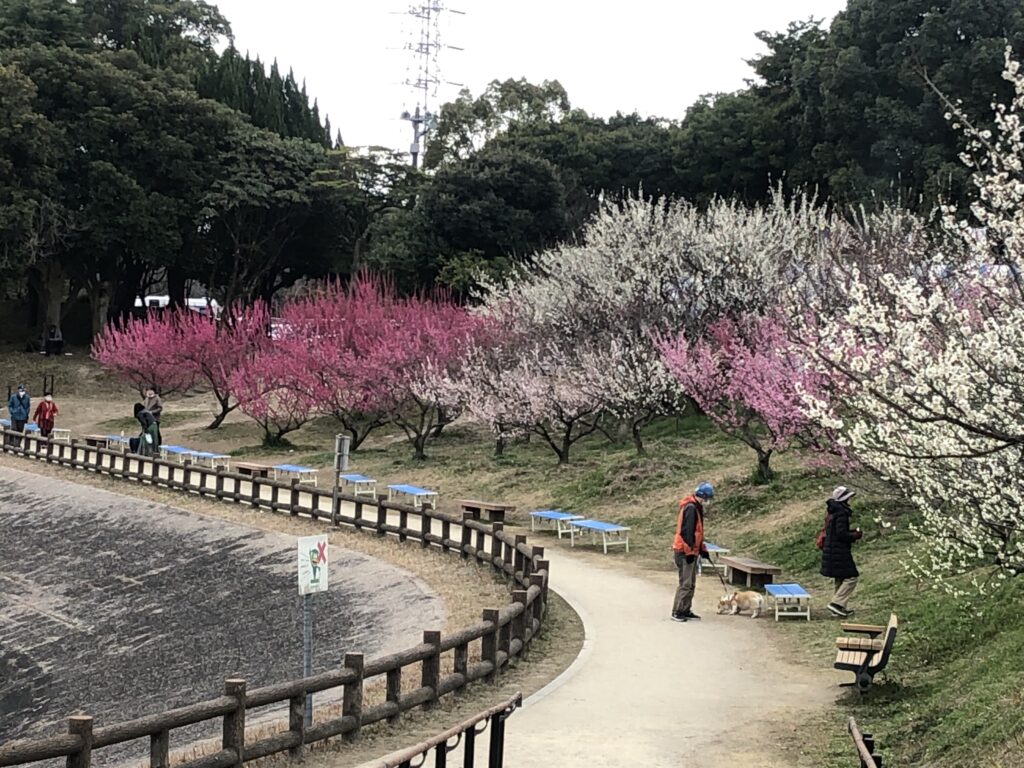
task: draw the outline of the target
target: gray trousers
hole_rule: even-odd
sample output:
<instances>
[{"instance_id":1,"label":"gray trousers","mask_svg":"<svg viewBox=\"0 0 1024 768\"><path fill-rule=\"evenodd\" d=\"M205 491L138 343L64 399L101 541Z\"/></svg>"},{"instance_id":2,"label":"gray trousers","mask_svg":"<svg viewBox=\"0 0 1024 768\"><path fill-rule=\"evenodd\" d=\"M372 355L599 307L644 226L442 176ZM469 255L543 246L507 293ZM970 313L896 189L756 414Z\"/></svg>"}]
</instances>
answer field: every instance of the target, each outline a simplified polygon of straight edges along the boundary
<instances>
[{"instance_id":1,"label":"gray trousers","mask_svg":"<svg viewBox=\"0 0 1024 768\"><path fill-rule=\"evenodd\" d=\"M678 585L675 595L673 606L673 613L684 613L691 610L693 598L695 590L698 559L694 559L692 563L687 563L685 554L680 553L674 553L674 561L678 571Z\"/></svg>"},{"instance_id":2,"label":"gray trousers","mask_svg":"<svg viewBox=\"0 0 1024 768\"><path fill-rule=\"evenodd\" d=\"M858 582L858 577L852 577L843 579L835 578L835 592L831 602L837 606L845 609L848 601L852 595Z\"/></svg>"}]
</instances>

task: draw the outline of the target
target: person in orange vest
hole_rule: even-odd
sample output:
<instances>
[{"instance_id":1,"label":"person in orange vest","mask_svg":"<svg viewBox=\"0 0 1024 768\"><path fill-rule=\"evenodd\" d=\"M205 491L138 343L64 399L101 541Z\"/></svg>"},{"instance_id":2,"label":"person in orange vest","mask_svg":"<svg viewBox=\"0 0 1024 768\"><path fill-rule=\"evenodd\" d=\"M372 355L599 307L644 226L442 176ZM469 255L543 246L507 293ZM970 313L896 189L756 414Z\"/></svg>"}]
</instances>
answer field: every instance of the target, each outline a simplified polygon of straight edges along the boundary
<instances>
[{"instance_id":1,"label":"person in orange vest","mask_svg":"<svg viewBox=\"0 0 1024 768\"><path fill-rule=\"evenodd\" d=\"M679 576L679 582L675 595L671 619L681 622L701 619L692 610L692 602L696 586L697 558L701 557L711 560L704 541L703 529L704 507L715 494L711 483L701 482L693 494L682 499L679 505L679 511L673 543L674 560Z\"/></svg>"}]
</instances>

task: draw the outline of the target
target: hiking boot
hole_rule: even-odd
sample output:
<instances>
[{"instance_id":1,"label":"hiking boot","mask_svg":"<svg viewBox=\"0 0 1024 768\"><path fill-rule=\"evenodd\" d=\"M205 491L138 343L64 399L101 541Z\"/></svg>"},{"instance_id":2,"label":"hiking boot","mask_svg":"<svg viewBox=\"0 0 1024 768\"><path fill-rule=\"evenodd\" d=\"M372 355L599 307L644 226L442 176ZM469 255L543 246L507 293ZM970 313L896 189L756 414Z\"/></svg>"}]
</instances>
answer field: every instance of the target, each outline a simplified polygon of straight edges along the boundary
<instances>
[{"instance_id":1,"label":"hiking boot","mask_svg":"<svg viewBox=\"0 0 1024 768\"><path fill-rule=\"evenodd\" d=\"M682 614L686 619L691 620L700 620L701 618L700 616L692 612L692 610L688 610Z\"/></svg>"},{"instance_id":2,"label":"hiking boot","mask_svg":"<svg viewBox=\"0 0 1024 768\"><path fill-rule=\"evenodd\" d=\"M684 614L673 612L671 615L671 620L679 622L686 622L687 618Z\"/></svg>"},{"instance_id":3,"label":"hiking boot","mask_svg":"<svg viewBox=\"0 0 1024 768\"><path fill-rule=\"evenodd\" d=\"M851 612L835 604L830 602L826 606L829 611L834 615L841 618L845 618L849 616Z\"/></svg>"}]
</instances>

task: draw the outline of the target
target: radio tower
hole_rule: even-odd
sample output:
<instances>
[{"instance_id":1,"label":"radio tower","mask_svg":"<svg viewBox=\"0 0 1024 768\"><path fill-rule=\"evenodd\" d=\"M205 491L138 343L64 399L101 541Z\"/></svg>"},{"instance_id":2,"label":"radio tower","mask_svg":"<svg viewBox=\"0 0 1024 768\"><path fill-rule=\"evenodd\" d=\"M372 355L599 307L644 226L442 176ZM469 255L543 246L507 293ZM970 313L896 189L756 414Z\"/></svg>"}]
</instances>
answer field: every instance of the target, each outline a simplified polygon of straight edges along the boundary
<instances>
[{"instance_id":1,"label":"radio tower","mask_svg":"<svg viewBox=\"0 0 1024 768\"><path fill-rule=\"evenodd\" d=\"M410 6L406 13L418 21L418 34L414 33L414 40L406 44L406 49L412 52L415 62L415 75L411 71L404 83L417 93L417 103L412 114L408 110L401 112L401 118L410 122L413 129L413 140L410 146L411 163L414 168L418 166L420 156L425 145L420 143L436 122L436 115L430 111L429 103L437 96L438 86L442 83L439 65L439 52L442 47L454 50L463 50L457 47L442 44L440 27L442 14L449 13L462 15L463 12L450 9L440 0L426 0L420 4ZM453 85L462 85L458 83L449 83Z\"/></svg>"}]
</instances>

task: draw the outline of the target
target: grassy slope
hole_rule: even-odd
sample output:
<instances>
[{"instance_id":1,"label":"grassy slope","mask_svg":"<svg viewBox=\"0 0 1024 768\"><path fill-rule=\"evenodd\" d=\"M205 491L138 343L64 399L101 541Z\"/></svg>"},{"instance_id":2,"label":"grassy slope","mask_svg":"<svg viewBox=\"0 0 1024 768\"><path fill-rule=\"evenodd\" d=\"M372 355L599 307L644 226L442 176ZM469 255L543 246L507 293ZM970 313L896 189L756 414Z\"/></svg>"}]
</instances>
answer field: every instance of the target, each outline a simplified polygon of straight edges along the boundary
<instances>
[{"instance_id":1,"label":"grassy slope","mask_svg":"<svg viewBox=\"0 0 1024 768\"><path fill-rule=\"evenodd\" d=\"M602 438L592 438L575 447L571 466L556 468L553 454L538 441L508 446L505 457L494 458L488 436L468 426L451 426L429 450L429 462L413 462L403 437L394 433L375 434L352 458L352 469L376 477L381 483L410 482L441 490L441 508L454 509L458 497L485 497L519 504L519 523L532 508L559 507L632 526L632 553L616 550L608 556L653 569L670 569L669 545L678 497L704 478L717 483L718 499L707 519L708 537L734 551L778 563L815 596L815 621L779 623L775 628L798 659L830 668L838 626L821 609L830 593L826 581L817 574L818 554L812 543L823 513L823 499L840 478L802 468L789 459L778 462L779 478L768 487L750 482L754 456L743 446L720 434L703 418L693 416L654 424L647 432L648 458L636 458L631 445L610 445ZM893 609L900 616L901 627L890 668L862 702L853 693L840 696L840 707L801 729L805 765L849 766L851 752L843 721L850 712L878 737L889 765L961 765L1024 766L1024 578L994 598L966 608L908 577L899 563L908 548L918 545L907 529L913 515L865 489L853 504L866 535L855 551L863 578L853 601L859 621L884 623ZM58 393L124 401L129 414L133 393L99 373L82 354L56 362L38 356L2 355L0 363L11 383L25 379L35 391L44 371L56 371ZM165 408L167 432L176 441L195 446L235 447L238 454L276 457L283 454L260 449L257 428L235 415L215 434L201 429L208 419L201 400L170 397ZM295 445L287 460L329 467L334 425L319 421L291 437ZM886 530L873 521L882 516L895 526ZM856 478L842 478L843 483L861 487Z\"/></svg>"}]
</instances>

